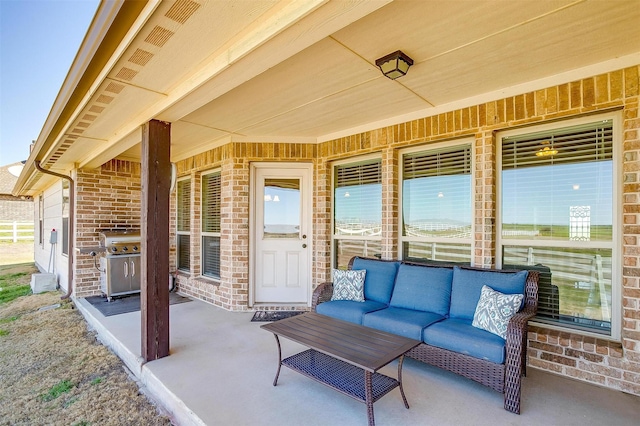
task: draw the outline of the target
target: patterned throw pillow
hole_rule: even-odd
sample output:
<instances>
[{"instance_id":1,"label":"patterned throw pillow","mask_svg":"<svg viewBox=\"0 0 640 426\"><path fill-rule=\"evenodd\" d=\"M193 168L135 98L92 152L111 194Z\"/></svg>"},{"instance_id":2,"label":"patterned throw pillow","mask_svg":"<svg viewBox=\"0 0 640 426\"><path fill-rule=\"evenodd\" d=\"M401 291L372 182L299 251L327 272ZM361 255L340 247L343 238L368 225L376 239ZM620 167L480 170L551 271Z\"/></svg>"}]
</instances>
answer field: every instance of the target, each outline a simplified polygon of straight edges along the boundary
<instances>
[{"instance_id":1,"label":"patterned throw pillow","mask_svg":"<svg viewBox=\"0 0 640 426\"><path fill-rule=\"evenodd\" d=\"M481 296L477 305L472 324L475 327L488 331L506 339L508 321L519 311L524 296L521 294L504 294L494 290L484 284L481 291Z\"/></svg>"},{"instance_id":2,"label":"patterned throw pillow","mask_svg":"<svg viewBox=\"0 0 640 426\"><path fill-rule=\"evenodd\" d=\"M366 270L345 270L333 269L333 286L334 288L331 300L347 300L360 302L364 302L364 285Z\"/></svg>"}]
</instances>

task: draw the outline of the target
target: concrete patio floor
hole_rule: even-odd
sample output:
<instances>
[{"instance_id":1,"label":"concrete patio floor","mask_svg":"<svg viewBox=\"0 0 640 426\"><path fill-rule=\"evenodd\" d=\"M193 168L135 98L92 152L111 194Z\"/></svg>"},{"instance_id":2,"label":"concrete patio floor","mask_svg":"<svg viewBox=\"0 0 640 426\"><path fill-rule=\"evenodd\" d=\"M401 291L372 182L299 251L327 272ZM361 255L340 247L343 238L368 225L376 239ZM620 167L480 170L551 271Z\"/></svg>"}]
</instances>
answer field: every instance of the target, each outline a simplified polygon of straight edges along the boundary
<instances>
[{"instance_id":1,"label":"concrete patio floor","mask_svg":"<svg viewBox=\"0 0 640 426\"><path fill-rule=\"evenodd\" d=\"M100 340L120 356L154 400L160 403L178 425L367 425L365 405L286 368L282 369L277 387L271 386L277 367L277 347L273 335L260 328L261 322L250 322L253 313L229 312L197 300L170 306L170 356L143 365L140 355L140 312L105 317L84 299L77 299L76 304L92 328L96 330ZM375 422L379 425L636 425L640 423L640 397L614 391L529 368L527 377L523 379L521 416L504 411L502 395L474 382L407 358L403 368L403 382L410 408L405 410L399 391L394 390L374 404ZM282 338L283 357L300 351L304 347ZM396 377L398 364L393 363L383 369L383 373Z\"/></svg>"}]
</instances>

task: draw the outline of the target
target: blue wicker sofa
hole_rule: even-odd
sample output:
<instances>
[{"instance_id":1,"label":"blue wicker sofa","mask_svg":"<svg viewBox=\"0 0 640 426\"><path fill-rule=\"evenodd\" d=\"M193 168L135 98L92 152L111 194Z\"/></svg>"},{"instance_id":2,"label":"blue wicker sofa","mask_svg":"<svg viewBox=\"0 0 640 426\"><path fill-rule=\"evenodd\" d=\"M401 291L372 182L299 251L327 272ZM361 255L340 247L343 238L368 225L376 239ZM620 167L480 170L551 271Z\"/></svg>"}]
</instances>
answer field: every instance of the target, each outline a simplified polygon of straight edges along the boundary
<instances>
[{"instance_id":1,"label":"blue wicker sofa","mask_svg":"<svg viewBox=\"0 0 640 426\"><path fill-rule=\"evenodd\" d=\"M426 265L408 262L355 257L350 260L347 274L364 276L361 299L342 300L334 295L334 283L325 283L315 288L311 307L318 313L415 339L424 342L409 352L407 356L467 377L504 394L504 409L520 414L521 377L526 373L527 322L536 313L537 305L538 271L497 270L453 265ZM486 325L494 314L491 305L506 297L514 308L509 319L502 321L502 329L496 331L493 324Z\"/></svg>"}]
</instances>

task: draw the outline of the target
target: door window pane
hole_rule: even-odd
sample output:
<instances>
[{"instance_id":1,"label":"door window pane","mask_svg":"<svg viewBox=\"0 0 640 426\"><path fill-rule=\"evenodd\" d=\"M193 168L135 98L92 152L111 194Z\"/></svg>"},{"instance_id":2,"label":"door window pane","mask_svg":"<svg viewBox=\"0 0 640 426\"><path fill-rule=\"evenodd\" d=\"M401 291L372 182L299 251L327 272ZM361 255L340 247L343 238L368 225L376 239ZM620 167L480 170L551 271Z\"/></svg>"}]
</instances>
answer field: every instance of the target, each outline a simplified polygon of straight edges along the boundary
<instances>
[{"instance_id":1,"label":"door window pane","mask_svg":"<svg viewBox=\"0 0 640 426\"><path fill-rule=\"evenodd\" d=\"M300 238L301 205L300 192L300 179L280 179L270 178L264 180L263 208L264 210L264 230L263 237L268 239L287 238Z\"/></svg>"}]
</instances>

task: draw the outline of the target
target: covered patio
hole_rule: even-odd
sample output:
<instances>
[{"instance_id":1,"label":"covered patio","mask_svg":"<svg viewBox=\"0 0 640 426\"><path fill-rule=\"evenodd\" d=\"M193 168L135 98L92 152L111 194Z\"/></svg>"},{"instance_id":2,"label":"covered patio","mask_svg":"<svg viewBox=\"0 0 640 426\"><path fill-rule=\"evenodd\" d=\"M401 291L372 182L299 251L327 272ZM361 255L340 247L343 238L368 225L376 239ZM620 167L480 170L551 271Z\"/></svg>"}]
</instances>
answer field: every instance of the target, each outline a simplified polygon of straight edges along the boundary
<instances>
[{"instance_id":1,"label":"covered patio","mask_svg":"<svg viewBox=\"0 0 640 426\"><path fill-rule=\"evenodd\" d=\"M366 425L366 406L288 369L282 370L277 388L272 386L277 363L277 347L273 336L259 327L264 322L251 322L252 312L230 312L197 300L170 306L171 356L144 364L140 355L140 330L130 324L139 322L140 311L105 317L84 299L76 299L76 305L103 342L122 358L149 395L180 425L226 424L241 425L271 424L286 425L299 424L303 421L305 425ZM463 425L467 424L482 425L511 424L516 425L564 424L597 425L602 424L635 425L640 414L640 398L635 396L562 377L531 368L523 382L521 416L504 411L502 395L474 382L407 358L403 367L403 382L410 408L405 410L398 389L378 401L374 406L376 425ZM283 356L298 352L302 346L283 339ZM395 377L397 367L394 363L384 368L384 373Z\"/></svg>"},{"instance_id":2,"label":"covered patio","mask_svg":"<svg viewBox=\"0 0 640 426\"><path fill-rule=\"evenodd\" d=\"M550 273L545 304L548 316L529 325L529 375L524 382L522 416L513 416L502 408L501 395L454 376L408 360L406 367L406 392L412 409L406 410L394 392L377 403L375 410L379 424L534 424L637 423L640 388L640 159L640 36L638 0L601 1L390 1L295 0L209 1L103 1L13 191L14 195L33 196L37 234L33 255L41 270L54 252L60 285L76 302L92 326L181 424L259 424L363 424L366 410L358 403L286 370L277 388L271 387L278 354L273 337L249 321L252 310L309 309L313 290L355 255L393 259L454 261L481 267L546 265ZM104 294L106 246L95 255L101 231L140 230L140 285L142 312L102 318L83 298ZM413 64L405 76L385 77L378 61L400 48ZM180 293L198 300L169 307L166 275L173 277ZM59 244L49 232L59 229ZM290 208L283 194L292 194Z\"/></svg>"}]
</instances>

